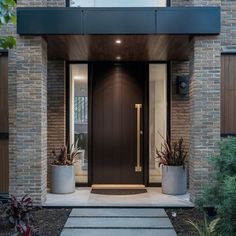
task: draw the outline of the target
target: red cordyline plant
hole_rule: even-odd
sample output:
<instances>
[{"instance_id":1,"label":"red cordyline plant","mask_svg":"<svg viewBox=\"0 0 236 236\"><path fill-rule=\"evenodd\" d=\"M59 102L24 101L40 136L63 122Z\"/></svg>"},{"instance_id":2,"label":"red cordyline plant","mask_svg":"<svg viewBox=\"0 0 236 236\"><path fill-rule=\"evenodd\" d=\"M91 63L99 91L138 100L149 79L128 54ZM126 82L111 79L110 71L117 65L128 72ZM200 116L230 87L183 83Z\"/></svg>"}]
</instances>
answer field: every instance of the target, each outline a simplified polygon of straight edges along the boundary
<instances>
[{"instance_id":1,"label":"red cordyline plant","mask_svg":"<svg viewBox=\"0 0 236 236\"><path fill-rule=\"evenodd\" d=\"M32 223L33 223L33 218L30 212L32 210L33 206L32 198L30 196L26 195L19 200L14 196L12 194L7 204L5 204L3 213L1 217L4 219L6 224L9 223L14 226L16 233L15 235L30 236L34 235L38 235L38 229L35 228Z\"/></svg>"},{"instance_id":2,"label":"red cordyline plant","mask_svg":"<svg viewBox=\"0 0 236 236\"><path fill-rule=\"evenodd\" d=\"M159 158L159 166L163 164L163 165L176 166L185 166L185 163L187 155L187 151L185 151L185 147L183 144L183 138L179 138L178 141L174 142L172 146L170 141L171 140L167 138L167 140L162 137L164 142L163 143L161 146L161 149L159 150L156 149L156 157Z\"/></svg>"},{"instance_id":3,"label":"red cordyline plant","mask_svg":"<svg viewBox=\"0 0 236 236\"><path fill-rule=\"evenodd\" d=\"M76 162L76 158L81 152L79 148L78 147L78 141L77 139L76 143L71 145L69 149L68 150L67 145L62 146L60 150L60 153L57 155L55 150L52 151L52 155L54 159L53 163L51 164L56 165L73 165L74 162Z\"/></svg>"}]
</instances>

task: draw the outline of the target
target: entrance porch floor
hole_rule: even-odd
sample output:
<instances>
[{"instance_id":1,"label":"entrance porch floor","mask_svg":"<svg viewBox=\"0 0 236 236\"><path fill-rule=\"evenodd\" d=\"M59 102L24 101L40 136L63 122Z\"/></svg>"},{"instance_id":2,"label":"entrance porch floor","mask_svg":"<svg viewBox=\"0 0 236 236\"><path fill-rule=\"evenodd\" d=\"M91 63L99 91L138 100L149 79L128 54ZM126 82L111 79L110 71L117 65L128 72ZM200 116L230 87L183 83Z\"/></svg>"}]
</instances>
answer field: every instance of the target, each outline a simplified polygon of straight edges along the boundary
<instances>
[{"instance_id":1,"label":"entrance porch floor","mask_svg":"<svg viewBox=\"0 0 236 236\"><path fill-rule=\"evenodd\" d=\"M48 193L46 203L45 201L44 206L49 207L111 207L171 207L192 207L194 206L192 202L190 202L189 193L182 195L177 195L175 196L163 194L162 195L161 188L153 187L147 187L147 193L128 195L107 195L93 194L90 187L78 187L74 193L68 194L56 194Z\"/></svg>"}]
</instances>

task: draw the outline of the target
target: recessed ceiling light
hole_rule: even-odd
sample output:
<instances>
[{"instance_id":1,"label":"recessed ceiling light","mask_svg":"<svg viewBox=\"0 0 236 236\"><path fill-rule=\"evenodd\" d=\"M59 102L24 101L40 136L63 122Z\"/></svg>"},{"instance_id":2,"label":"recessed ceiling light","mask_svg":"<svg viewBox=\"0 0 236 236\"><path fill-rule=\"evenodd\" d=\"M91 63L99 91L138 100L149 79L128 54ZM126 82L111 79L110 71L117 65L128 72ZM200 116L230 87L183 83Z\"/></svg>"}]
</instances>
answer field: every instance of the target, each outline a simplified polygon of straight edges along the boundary
<instances>
[{"instance_id":1,"label":"recessed ceiling light","mask_svg":"<svg viewBox=\"0 0 236 236\"><path fill-rule=\"evenodd\" d=\"M117 60L121 60L121 57L119 56L116 57Z\"/></svg>"},{"instance_id":2,"label":"recessed ceiling light","mask_svg":"<svg viewBox=\"0 0 236 236\"><path fill-rule=\"evenodd\" d=\"M117 44L121 44L123 42L119 39L118 39L114 42Z\"/></svg>"}]
</instances>

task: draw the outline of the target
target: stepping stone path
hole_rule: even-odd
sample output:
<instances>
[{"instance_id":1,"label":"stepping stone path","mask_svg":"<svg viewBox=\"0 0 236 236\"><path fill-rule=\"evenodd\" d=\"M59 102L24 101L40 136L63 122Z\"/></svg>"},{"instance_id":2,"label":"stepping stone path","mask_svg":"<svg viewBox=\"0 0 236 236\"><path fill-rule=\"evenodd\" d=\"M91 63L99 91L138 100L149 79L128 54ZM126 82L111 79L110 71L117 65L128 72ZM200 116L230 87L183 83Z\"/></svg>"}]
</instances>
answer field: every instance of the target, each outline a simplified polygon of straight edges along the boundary
<instances>
[{"instance_id":1,"label":"stepping stone path","mask_svg":"<svg viewBox=\"0 0 236 236\"><path fill-rule=\"evenodd\" d=\"M156 208L77 208L72 210L70 215L67 221L61 234L61 236L177 236L170 221L164 209Z\"/></svg>"}]
</instances>

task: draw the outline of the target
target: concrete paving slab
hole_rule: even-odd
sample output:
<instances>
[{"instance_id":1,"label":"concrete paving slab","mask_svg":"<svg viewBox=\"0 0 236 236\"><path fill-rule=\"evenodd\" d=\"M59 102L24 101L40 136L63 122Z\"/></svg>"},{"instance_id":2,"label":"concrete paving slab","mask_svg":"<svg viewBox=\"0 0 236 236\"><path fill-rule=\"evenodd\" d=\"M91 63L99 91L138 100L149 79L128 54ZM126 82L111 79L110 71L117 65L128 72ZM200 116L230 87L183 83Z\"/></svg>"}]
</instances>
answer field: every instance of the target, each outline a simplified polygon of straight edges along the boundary
<instances>
[{"instance_id":1,"label":"concrete paving slab","mask_svg":"<svg viewBox=\"0 0 236 236\"><path fill-rule=\"evenodd\" d=\"M172 228L172 225L169 219L170 218L117 218L73 218L69 217L65 225L65 228L81 228L79 227L85 228L89 227L89 228L93 227L102 228L100 227L107 228L128 228L132 227L137 228Z\"/></svg>"},{"instance_id":2,"label":"concrete paving slab","mask_svg":"<svg viewBox=\"0 0 236 236\"><path fill-rule=\"evenodd\" d=\"M70 214L70 217L94 217L99 216L108 217L106 216L114 217L118 216L121 217L123 216L128 217L167 217L167 215L164 209L156 208L151 208L147 209L143 208L133 208L135 209L129 208L81 208L76 208L78 209L73 209Z\"/></svg>"},{"instance_id":3,"label":"concrete paving slab","mask_svg":"<svg viewBox=\"0 0 236 236\"><path fill-rule=\"evenodd\" d=\"M172 229L148 229L150 230L142 229L64 229L61 234L61 236L177 236L174 230Z\"/></svg>"},{"instance_id":4,"label":"concrete paving slab","mask_svg":"<svg viewBox=\"0 0 236 236\"><path fill-rule=\"evenodd\" d=\"M146 188L148 193L140 194L119 196L121 195L107 195L91 194L91 187L78 187L74 193L68 194L55 194L47 193L47 200L44 206L48 206L77 207L82 206L80 207L92 206L101 207L110 206L115 207L119 206L124 207L163 207L193 207L194 205L190 201L189 192L183 195L179 195L175 196L163 194L161 188L154 187L150 187Z\"/></svg>"}]
</instances>

